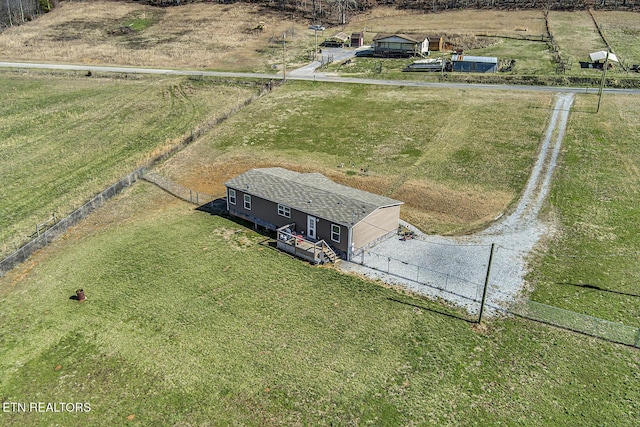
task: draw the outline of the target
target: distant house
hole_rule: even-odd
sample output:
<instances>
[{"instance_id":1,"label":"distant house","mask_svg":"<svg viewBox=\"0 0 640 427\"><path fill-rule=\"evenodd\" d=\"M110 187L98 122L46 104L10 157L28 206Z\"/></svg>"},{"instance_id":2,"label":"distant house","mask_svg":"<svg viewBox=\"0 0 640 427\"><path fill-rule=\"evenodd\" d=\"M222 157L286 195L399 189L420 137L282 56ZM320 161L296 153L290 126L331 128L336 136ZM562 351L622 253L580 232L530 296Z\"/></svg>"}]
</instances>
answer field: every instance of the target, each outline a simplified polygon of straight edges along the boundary
<instances>
[{"instance_id":1,"label":"distant house","mask_svg":"<svg viewBox=\"0 0 640 427\"><path fill-rule=\"evenodd\" d=\"M343 32L339 32L326 39L321 44L321 46L326 47L349 47L350 45L351 37L347 34Z\"/></svg>"},{"instance_id":2,"label":"distant house","mask_svg":"<svg viewBox=\"0 0 640 427\"><path fill-rule=\"evenodd\" d=\"M373 40L374 55L384 57L398 57L425 56L429 55L429 41L428 37L424 35L404 34L381 34L376 35Z\"/></svg>"},{"instance_id":3,"label":"distant house","mask_svg":"<svg viewBox=\"0 0 640 427\"><path fill-rule=\"evenodd\" d=\"M457 54L453 54L451 59L452 65L452 71L457 72L476 72L480 73L491 72L496 72L498 69L498 57L486 57Z\"/></svg>"},{"instance_id":4,"label":"distant house","mask_svg":"<svg viewBox=\"0 0 640 427\"><path fill-rule=\"evenodd\" d=\"M286 250L301 252L298 246L322 243L310 249L314 254L309 260L321 262L323 245L329 246L340 258L349 260L365 248L397 232L401 201L338 184L318 173L301 173L281 168L262 168L250 170L226 182L227 194L227 209L229 213L271 230L277 230L278 246Z\"/></svg>"}]
</instances>

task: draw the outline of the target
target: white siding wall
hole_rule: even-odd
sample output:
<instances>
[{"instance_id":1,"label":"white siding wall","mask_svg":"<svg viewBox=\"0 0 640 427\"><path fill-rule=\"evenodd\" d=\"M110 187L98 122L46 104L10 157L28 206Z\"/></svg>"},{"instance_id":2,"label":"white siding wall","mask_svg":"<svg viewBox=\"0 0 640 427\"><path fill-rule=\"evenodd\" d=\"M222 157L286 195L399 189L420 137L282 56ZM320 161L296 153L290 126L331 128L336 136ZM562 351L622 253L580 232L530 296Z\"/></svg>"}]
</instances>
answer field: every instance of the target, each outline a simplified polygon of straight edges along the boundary
<instances>
[{"instance_id":1,"label":"white siding wall","mask_svg":"<svg viewBox=\"0 0 640 427\"><path fill-rule=\"evenodd\" d=\"M353 239L354 249L358 249L365 246L388 233L397 232L400 210L400 206L390 206L392 207L379 208L353 227Z\"/></svg>"}]
</instances>

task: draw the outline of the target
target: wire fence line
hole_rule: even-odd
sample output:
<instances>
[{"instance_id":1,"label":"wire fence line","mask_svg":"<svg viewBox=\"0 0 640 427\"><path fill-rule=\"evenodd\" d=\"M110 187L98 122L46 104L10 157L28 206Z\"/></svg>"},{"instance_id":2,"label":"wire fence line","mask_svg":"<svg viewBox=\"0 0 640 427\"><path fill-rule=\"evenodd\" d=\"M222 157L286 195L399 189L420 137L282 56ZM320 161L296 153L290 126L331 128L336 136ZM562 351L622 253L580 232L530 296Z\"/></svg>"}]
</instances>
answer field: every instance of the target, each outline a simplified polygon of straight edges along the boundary
<instances>
[{"instance_id":1,"label":"wire fence line","mask_svg":"<svg viewBox=\"0 0 640 427\"><path fill-rule=\"evenodd\" d=\"M197 139L215 126L221 123L271 90L281 83L270 80L259 84L258 90L225 113L198 125L184 136L178 144L151 159L143 166L130 173L87 202L67 216L50 227L46 231L39 233L12 253L0 261L0 277L4 276L9 271L27 259L37 250L46 246L61 234L77 223L114 196L148 173L147 169L167 159ZM201 197L211 197L202 193L196 193L195 200Z\"/></svg>"},{"instance_id":2,"label":"wire fence line","mask_svg":"<svg viewBox=\"0 0 640 427\"><path fill-rule=\"evenodd\" d=\"M139 179L143 179L156 185L178 198L199 206L209 205L213 207L216 197L205 193L197 192L182 186L156 173L140 168L120 180L93 198L68 216L58 222L0 262L0 278L11 269L24 261L37 250L46 246L58 236L83 219L106 202ZM490 306L495 310L520 317L623 345L640 348L640 329L619 323L529 300L506 307ZM483 284L447 273L439 271L371 251L363 251L359 260L354 258L354 262L384 273L396 276L480 305ZM369 257L365 265L365 256Z\"/></svg>"},{"instance_id":3,"label":"wire fence line","mask_svg":"<svg viewBox=\"0 0 640 427\"><path fill-rule=\"evenodd\" d=\"M207 204L216 199L216 197L205 193L192 190L182 186L171 180L155 172L147 171L143 174L143 179L156 185L176 197L188 202L199 206Z\"/></svg>"},{"instance_id":4,"label":"wire fence line","mask_svg":"<svg viewBox=\"0 0 640 427\"><path fill-rule=\"evenodd\" d=\"M85 218L92 212L103 205L107 201L135 182L140 179L144 172L144 168L140 168L129 174L94 197L66 217L57 222L46 230L35 237L5 258L0 263L0 277L4 276L10 270L30 257L35 251L44 247L51 243L54 239Z\"/></svg>"},{"instance_id":5,"label":"wire fence line","mask_svg":"<svg viewBox=\"0 0 640 427\"><path fill-rule=\"evenodd\" d=\"M222 123L245 107L272 90L276 86L280 85L280 82L270 80L261 84L258 91L237 104L227 112L221 115L210 119L202 123L194 128L185 135L179 143L168 150L152 159L145 167L149 168L167 159L190 144L210 130L214 127Z\"/></svg>"},{"instance_id":6,"label":"wire fence line","mask_svg":"<svg viewBox=\"0 0 640 427\"><path fill-rule=\"evenodd\" d=\"M591 336L615 343L633 347L640 348L640 328L634 327L584 314L541 303L534 301L528 300L517 304L515 304L506 309L495 307L494 308L513 315Z\"/></svg>"},{"instance_id":7,"label":"wire fence line","mask_svg":"<svg viewBox=\"0 0 640 427\"><path fill-rule=\"evenodd\" d=\"M633 347L640 348L640 328L634 327L588 315L529 300L525 300L502 307L493 304L487 305L496 311L557 327L615 343ZM449 295L458 300L462 299L474 304L473 307L480 307L484 284L448 273L429 268L370 251L364 252L351 261L357 264L362 265L382 273L389 274Z\"/></svg>"},{"instance_id":8,"label":"wire fence line","mask_svg":"<svg viewBox=\"0 0 640 427\"><path fill-rule=\"evenodd\" d=\"M353 259L353 262L384 273L408 280L414 283L428 287L438 291L447 293L456 297L460 297L474 303L480 303L484 284L457 275L416 264L400 259L377 253L370 250L364 250L361 254Z\"/></svg>"}]
</instances>

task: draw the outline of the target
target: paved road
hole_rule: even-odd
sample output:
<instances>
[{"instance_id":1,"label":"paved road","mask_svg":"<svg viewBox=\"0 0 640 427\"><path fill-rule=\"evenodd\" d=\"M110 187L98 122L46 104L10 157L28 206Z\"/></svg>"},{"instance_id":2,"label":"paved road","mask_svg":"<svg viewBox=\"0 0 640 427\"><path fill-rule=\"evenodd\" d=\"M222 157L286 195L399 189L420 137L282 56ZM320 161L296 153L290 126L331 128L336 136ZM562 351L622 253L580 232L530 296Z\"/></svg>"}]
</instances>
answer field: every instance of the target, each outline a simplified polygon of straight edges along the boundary
<instances>
[{"instance_id":1,"label":"paved road","mask_svg":"<svg viewBox=\"0 0 640 427\"><path fill-rule=\"evenodd\" d=\"M598 93L598 88L557 87L547 86L513 85L472 84L460 83L439 83L399 80L385 80L334 76L321 73L308 72L307 66L301 68L305 70L296 73L296 69L287 74L287 79L294 80L316 81L340 83L352 83L374 85L446 88L518 91L537 91L571 93ZM263 73L224 72L212 71L186 70L127 67L66 64L53 64L18 62L0 62L0 68L29 69L45 69L118 73L137 74L173 75L242 78L253 78L273 80L282 79L282 75ZM640 89L605 89L605 93L640 94ZM311 68L315 69L312 62Z\"/></svg>"}]
</instances>

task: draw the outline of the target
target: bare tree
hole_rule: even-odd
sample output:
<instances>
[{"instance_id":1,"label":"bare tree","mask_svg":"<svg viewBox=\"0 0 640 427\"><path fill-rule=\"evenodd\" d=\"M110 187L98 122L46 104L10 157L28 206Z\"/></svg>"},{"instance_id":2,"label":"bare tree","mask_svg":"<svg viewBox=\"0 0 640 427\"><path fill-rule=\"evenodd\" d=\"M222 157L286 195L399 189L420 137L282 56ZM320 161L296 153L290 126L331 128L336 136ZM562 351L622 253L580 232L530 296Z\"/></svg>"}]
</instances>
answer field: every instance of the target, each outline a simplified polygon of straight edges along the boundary
<instances>
[{"instance_id":1,"label":"bare tree","mask_svg":"<svg viewBox=\"0 0 640 427\"><path fill-rule=\"evenodd\" d=\"M8 15L9 26L13 26L11 9L9 0L6 0L7 15Z\"/></svg>"},{"instance_id":2,"label":"bare tree","mask_svg":"<svg viewBox=\"0 0 640 427\"><path fill-rule=\"evenodd\" d=\"M26 22L25 21L24 7L23 6L22 0L19 0L20 11L21 19L22 23Z\"/></svg>"}]
</instances>

